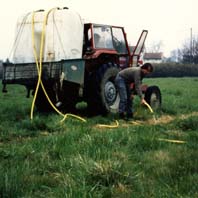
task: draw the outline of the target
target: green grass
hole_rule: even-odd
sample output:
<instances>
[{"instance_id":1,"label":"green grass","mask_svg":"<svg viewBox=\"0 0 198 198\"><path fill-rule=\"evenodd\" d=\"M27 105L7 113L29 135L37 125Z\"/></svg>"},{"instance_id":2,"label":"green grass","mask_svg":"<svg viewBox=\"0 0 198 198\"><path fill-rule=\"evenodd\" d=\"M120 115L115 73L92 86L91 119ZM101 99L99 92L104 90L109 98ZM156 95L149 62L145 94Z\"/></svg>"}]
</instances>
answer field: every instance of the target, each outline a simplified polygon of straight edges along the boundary
<instances>
[{"instance_id":1,"label":"green grass","mask_svg":"<svg viewBox=\"0 0 198 198\"><path fill-rule=\"evenodd\" d=\"M10 85L6 94L0 94L0 175L0 197L4 198L17 197L52 197L70 197L75 198L92 197L141 198L160 197L167 198L171 197L186 198L194 198L198 197L198 159L197 155L198 131L198 105L197 101L198 93L198 78L159 78L155 79L145 79L144 82L150 85L158 85L162 93L162 111L155 113L156 123L154 125L153 115L145 108L139 106L139 99L135 99L136 121L141 124L127 123L123 121L119 121L119 127L111 129L95 127L98 124L107 124L114 123L114 115L110 115L106 117L99 116L90 118L83 116L87 121L86 123L80 121L70 117L60 124L61 117L55 113L43 115L35 111L33 122L29 119L32 98L25 98L26 95L24 87ZM185 141L185 143L177 143L162 141L167 139ZM169 117L173 118L168 122Z\"/></svg>"}]
</instances>

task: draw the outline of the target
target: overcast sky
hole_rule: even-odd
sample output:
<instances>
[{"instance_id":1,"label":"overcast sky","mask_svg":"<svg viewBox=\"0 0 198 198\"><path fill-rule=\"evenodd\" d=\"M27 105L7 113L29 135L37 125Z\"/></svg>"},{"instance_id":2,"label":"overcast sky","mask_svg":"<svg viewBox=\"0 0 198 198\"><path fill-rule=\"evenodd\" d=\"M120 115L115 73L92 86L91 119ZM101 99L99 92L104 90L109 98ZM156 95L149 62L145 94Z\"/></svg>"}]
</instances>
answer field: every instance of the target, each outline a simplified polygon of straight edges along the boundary
<instances>
[{"instance_id":1,"label":"overcast sky","mask_svg":"<svg viewBox=\"0 0 198 198\"><path fill-rule=\"evenodd\" d=\"M149 32L146 42L146 46L147 48L160 41L163 43L163 50L167 56L171 50L181 47L185 40L190 39L192 28L192 35L194 36L198 35L198 14L197 10L198 6L198 0L123 0L119 1L111 0L102 0L98 1L90 0L16 0L6 0L1 3L0 21L1 27L0 46L0 59L6 59L9 55L14 39L14 34L17 18L26 13L34 10L43 9L47 10L53 7L68 7L78 12L81 16L83 18L91 22L123 26L127 33L127 37L131 45L135 45L140 34L143 29L147 29Z\"/></svg>"}]
</instances>

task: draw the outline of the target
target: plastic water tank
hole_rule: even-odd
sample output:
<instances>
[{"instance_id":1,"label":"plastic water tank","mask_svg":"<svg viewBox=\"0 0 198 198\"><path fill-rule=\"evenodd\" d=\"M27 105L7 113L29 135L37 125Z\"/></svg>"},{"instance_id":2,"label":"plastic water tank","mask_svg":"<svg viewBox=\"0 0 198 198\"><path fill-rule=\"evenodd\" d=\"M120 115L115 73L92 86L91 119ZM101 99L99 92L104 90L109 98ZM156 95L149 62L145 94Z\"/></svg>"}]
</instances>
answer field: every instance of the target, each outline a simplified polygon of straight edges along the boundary
<instances>
[{"instance_id":1,"label":"plastic water tank","mask_svg":"<svg viewBox=\"0 0 198 198\"><path fill-rule=\"evenodd\" d=\"M83 22L79 14L73 11L63 8L65 9L55 9L50 12L48 16L46 27L45 38L42 61L45 62L58 61L62 60L82 58L83 34ZM33 50L33 39L32 33L34 33L35 42L34 42L37 54L38 60L39 58L41 42L41 38L45 16L48 11L36 11L34 17L34 27L32 24L32 19L33 13L28 13L18 19L16 29L15 42L13 48L12 63L34 63L35 61Z\"/></svg>"}]
</instances>

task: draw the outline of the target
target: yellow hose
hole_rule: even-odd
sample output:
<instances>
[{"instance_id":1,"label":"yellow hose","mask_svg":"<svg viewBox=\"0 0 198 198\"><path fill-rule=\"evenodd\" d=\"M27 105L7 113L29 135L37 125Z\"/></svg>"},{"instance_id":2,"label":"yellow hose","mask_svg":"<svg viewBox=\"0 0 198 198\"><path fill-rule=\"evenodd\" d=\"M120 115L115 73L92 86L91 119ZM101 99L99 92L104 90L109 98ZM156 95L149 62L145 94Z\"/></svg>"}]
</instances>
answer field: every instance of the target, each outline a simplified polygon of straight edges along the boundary
<instances>
[{"instance_id":1,"label":"yellow hose","mask_svg":"<svg viewBox=\"0 0 198 198\"><path fill-rule=\"evenodd\" d=\"M61 121L62 122L69 116L76 118L84 122L85 122L87 121L83 118L79 116L73 114L67 113L67 115L66 113Z\"/></svg>"},{"instance_id":2,"label":"yellow hose","mask_svg":"<svg viewBox=\"0 0 198 198\"><path fill-rule=\"evenodd\" d=\"M53 8L49 10L45 16L45 18L43 24L41 39L40 52L40 59L38 63L38 58L37 56L35 44L34 29L34 23L35 12L32 13L32 41L34 57L35 58L38 74L38 79L36 88L32 103L31 109L31 113L30 117L32 121L33 117L33 113L36 99L38 92L39 86L40 84L48 101L55 111L59 114L64 117L61 121L62 122L68 117L66 116L71 116L76 118L82 121L86 122L87 121L79 116L78 116L71 114L64 114L57 109L52 102L49 97L46 91L41 79L42 73L42 65L43 49L45 36L46 28L48 17L51 11L55 10L57 8Z\"/></svg>"},{"instance_id":3,"label":"yellow hose","mask_svg":"<svg viewBox=\"0 0 198 198\"><path fill-rule=\"evenodd\" d=\"M36 98L38 93L39 85L41 84L42 68L43 49L45 36L46 28L46 26L48 18L50 12L56 8L53 8L49 10L45 16L45 18L43 24L41 38L40 51L39 64L38 62L38 58L36 52L35 42L34 31L34 20L35 12L33 12L32 17L32 35L33 47L34 55L36 63L38 74L38 78L37 85L35 91L35 92L32 103L31 112L30 118L33 119L33 112L35 104Z\"/></svg>"},{"instance_id":4,"label":"yellow hose","mask_svg":"<svg viewBox=\"0 0 198 198\"><path fill-rule=\"evenodd\" d=\"M98 124L96 125L97 127L102 128L117 128L119 126L119 122L116 120L115 119L116 124L114 125Z\"/></svg>"},{"instance_id":5,"label":"yellow hose","mask_svg":"<svg viewBox=\"0 0 198 198\"><path fill-rule=\"evenodd\" d=\"M154 112L150 105L145 101L144 104L147 106L151 113L153 113Z\"/></svg>"},{"instance_id":6,"label":"yellow hose","mask_svg":"<svg viewBox=\"0 0 198 198\"><path fill-rule=\"evenodd\" d=\"M38 88L37 90L40 75L39 74L40 70L39 67L38 60L36 52L35 42L34 33L34 20L35 12L33 12L32 15L32 27L31 25L32 29L32 40L33 50L34 56L36 63L38 74L38 79L36 88L33 99L31 107L30 117L31 121L33 118L33 114L35 102L37 96L38 90Z\"/></svg>"},{"instance_id":7,"label":"yellow hose","mask_svg":"<svg viewBox=\"0 0 198 198\"><path fill-rule=\"evenodd\" d=\"M162 141L174 143L182 143L180 144L187 143L185 141L177 140L172 140L168 139L158 138L159 141Z\"/></svg>"}]
</instances>

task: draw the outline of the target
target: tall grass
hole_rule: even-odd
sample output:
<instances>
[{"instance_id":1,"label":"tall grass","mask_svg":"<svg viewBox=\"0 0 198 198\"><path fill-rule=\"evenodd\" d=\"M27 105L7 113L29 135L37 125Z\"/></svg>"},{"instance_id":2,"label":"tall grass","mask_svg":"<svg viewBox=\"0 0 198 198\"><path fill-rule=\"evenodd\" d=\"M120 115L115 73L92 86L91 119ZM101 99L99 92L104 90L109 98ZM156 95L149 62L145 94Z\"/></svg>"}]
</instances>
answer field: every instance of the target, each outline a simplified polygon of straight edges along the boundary
<instances>
[{"instance_id":1,"label":"tall grass","mask_svg":"<svg viewBox=\"0 0 198 198\"><path fill-rule=\"evenodd\" d=\"M163 100L161 112L155 113L155 116L158 121L163 118L170 117L175 118L168 122L160 122L154 123L153 116L146 108L140 107L138 99L135 100L135 122L129 122L119 121L119 127L111 129L105 128L98 128L97 124L102 123L109 124L114 122L115 116L111 115L104 117L98 116L90 118L86 117L87 122L83 123L76 119L70 117L65 120L64 123L60 123L61 118L55 113L43 115L35 111L34 120L30 121L29 115L32 98L25 98L25 88L18 86L8 86L8 94L0 94L0 116L1 120L0 127L0 197L6 198L15 197L70 197L74 198L91 197L135 197L139 198L152 197L198 197L198 160L197 156L198 128L197 122L198 116L198 106L196 102L198 95L198 78L167 78L165 79L145 79L145 83L159 85L161 90ZM164 141L168 139L184 141L186 143L177 143Z\"/></svg>"}]
</instances>

